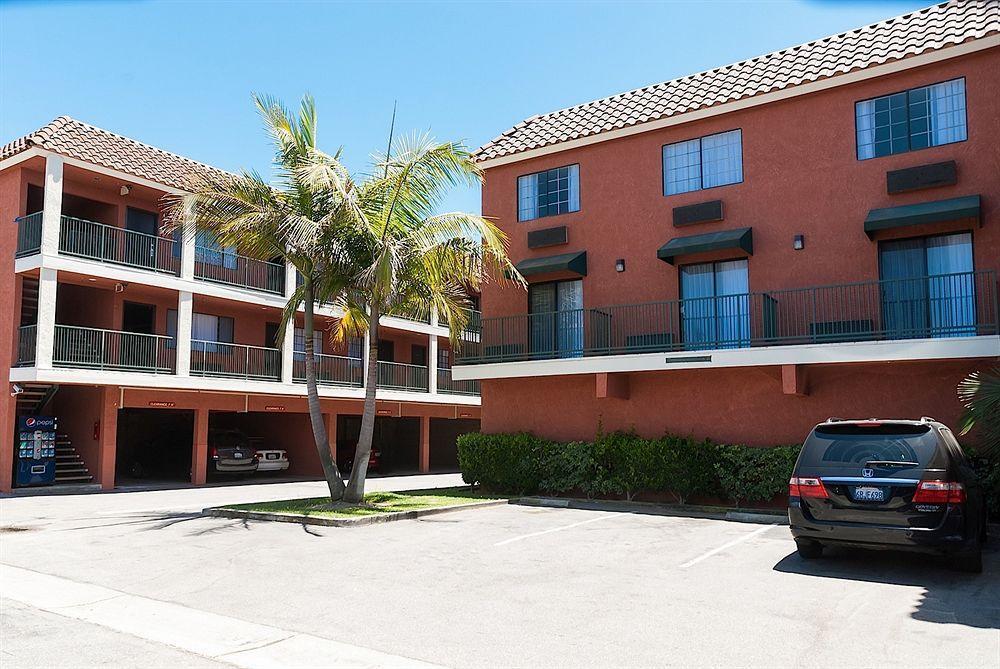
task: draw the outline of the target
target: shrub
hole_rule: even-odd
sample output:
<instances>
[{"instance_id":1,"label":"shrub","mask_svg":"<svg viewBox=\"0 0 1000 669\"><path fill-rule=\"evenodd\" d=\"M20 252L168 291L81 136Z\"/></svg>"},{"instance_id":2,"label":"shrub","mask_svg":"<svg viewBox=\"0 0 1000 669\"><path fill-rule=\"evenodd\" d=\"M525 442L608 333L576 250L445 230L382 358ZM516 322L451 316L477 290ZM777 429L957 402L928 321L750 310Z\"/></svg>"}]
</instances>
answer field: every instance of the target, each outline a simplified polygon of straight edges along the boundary
<instances>
[{"instance_id":1,"label":"shrub","mask_svg":"<svg viewBox=\"0 0 1000 669\"><path fill-rule=\"evenodd\" d=\"M766 502L787 491L788 482L801 446L789 446L765 448L757 448L738 445L724 445L717 447L718 460L715 466L722 492L738 506L745 502Z\"/></svg>"},{"instance_id":2,"label":"shrub","mask_svg":"<svg viewBox=\"0 0 1000 669\"><path fill-rule=\"evenodd\" d=\"M992 450L989 455L983 455L981 450L968 449L968 455L985 493L989 515L994 521L1000 520L1000 453Z\"/></svg>"},{"instance_id":3,"label":"shrub","mask_svg":"<svg viewBox=\"0 0 1000 669\"><path fill-rule=\"evenodd\" d=\"M457 441L458 457L463 479L469 485L479 484L494 490L515 492L525 494L537 492L540 480L540 461L546 442L528 433L509 433L493 434L469 433L460 436Z\"/></svg>"},{"instance_id":4,"label":"shrub","mask_svg":"<svg viewBox=\"0 0 1000 669\"><path fill-rule=\"evenodd\" d=\"M539 488L542 492L553 493L563 493L578 489L591 494L588 485L594 480L596 467L594 444L589 442L571 442L567 443L546 443L540 458L540 479Z\"/></svg>"},{"instance_id":5,"label":"shrub","mask_svg":"<svg viewBox=\"0 0 1000 669\"><path fill-rule=\"evenodd\" d=\"M718 456L718 446L709 440L700 441L692 438L666 436L661 440L660 468L662 480L658 482L658 488L672 492L681 504L687 503L693 496L713 496L719 493L719 484L715 466Z\"/></svg>"},{"instance_id":6,"label":"shrub","mask_svg":"<svg viewBox=\"0 0 1000 669\"><path fill-rule=\"evenodd\" d=\"M592 493L624 495L630 502L638 492L654 489L661 478L658 474L657 442L641 438L633 433L616 432L606 435L600 435L595 443L595 479Z\"/></svg>"}]
</instances>

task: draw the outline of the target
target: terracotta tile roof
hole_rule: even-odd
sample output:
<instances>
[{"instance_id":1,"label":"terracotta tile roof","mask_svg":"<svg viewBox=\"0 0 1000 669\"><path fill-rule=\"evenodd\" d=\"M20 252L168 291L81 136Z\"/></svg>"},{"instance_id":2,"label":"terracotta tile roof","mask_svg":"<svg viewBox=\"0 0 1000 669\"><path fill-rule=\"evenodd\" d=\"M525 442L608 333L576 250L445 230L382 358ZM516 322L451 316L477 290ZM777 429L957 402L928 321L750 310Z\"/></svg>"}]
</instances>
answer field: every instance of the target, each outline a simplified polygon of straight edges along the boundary
<instances>
[{"instance_id":1,"label":"terracotta tile roof","mask_svg":"<svg viewBox=\"0 0 1000 669\"><path fill-rule=\"evenodd\" d=\"M954 0L860 28L733 64L527 119L476 150L476 160L485 161L665 118L826 78L1000 33L1000 0Z\"/></svg>"},{"instance_id":2,"label":"terracotta tile roof","mask_svg":"<svg viewBox=\"0 0 1000 669\"><path fill-rule=\"evenodd\" d=\"M82 122L67 116L61 116L33 133L17 139L0 148L0 161L32 147L38 147L63 155L108 168L178 189L187 189L197 177L225 176L229 174L221 170L113 133Z\"/></svg>"}]
</instances>

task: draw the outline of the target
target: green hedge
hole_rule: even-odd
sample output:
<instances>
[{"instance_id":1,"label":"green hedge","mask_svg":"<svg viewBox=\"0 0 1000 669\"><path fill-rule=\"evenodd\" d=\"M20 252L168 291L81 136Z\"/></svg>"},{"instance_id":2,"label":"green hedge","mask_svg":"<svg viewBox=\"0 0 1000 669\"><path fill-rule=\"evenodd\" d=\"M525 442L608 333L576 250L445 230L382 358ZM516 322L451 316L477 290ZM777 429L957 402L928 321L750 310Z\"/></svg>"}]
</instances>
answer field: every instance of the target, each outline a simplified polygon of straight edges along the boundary
<instances>
[{"instance_id":1,"label":"green hedge","mask_svg":"<svg viewBox=\"0 0 1000 669\"><path fill-rule=\"evenodd\" d=\"M800 446L761 448L717 444L711 441L672 436L655 439L644 439L632 433L617 432L599 435L595 441L560 443L543 440L526 433L485 435L480 433L463 434L458 440L459 461L465 482L515 494L582 494L588 496L617 496L632 500L640 492L671 494L682 504L694 497L727 497L738 505L749 502L766 502L785 491Z\"/></svg>"}]
</instances>

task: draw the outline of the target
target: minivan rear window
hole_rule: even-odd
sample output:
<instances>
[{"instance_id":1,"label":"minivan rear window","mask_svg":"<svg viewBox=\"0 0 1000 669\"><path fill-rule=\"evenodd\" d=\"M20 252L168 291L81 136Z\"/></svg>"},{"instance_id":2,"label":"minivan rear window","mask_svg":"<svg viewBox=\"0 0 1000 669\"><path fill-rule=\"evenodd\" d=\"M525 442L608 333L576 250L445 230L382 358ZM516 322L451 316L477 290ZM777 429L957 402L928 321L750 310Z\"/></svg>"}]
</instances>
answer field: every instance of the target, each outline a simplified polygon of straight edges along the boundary
<instances>
[{"instance_id":1,"label":"minivan rear window","mask_svg":"<svg viewBox=\"0 0 1000 669\"><path fill-rule=\"evenodd\" d=\"M870 462L898 463L898 467L910 462L914 466L927 467L938 451L939 446L936 434L927 425L887 424L872 426L846 424L842 425L825 425L816 428L804 444L799 463L815 467L833 467L847 465L862 466Z\"/></svg>"}]
</instances>

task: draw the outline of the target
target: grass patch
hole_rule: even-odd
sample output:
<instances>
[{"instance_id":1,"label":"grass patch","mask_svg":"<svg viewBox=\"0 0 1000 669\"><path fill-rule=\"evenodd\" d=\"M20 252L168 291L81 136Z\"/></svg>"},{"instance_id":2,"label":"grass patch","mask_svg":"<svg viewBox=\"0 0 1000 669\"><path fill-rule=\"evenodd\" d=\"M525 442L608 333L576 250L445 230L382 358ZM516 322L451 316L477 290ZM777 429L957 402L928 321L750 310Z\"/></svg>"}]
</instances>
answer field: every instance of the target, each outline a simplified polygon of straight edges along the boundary
<instances>
[{"instance_id":1,"label":"grass patch","mask_svg":"<svg viewBox=\"0 0 1000 669\"><path fill-rule=\"evenodd\" d=\"M491 495L466 487L394 492L373 492L366 494L362 504L332 503L329 498L321 497L222 506L225 509L325 518L352 518L433 508L462 506L477 502L504 499L495 495Z\"/></svg>"}]
</instances>

